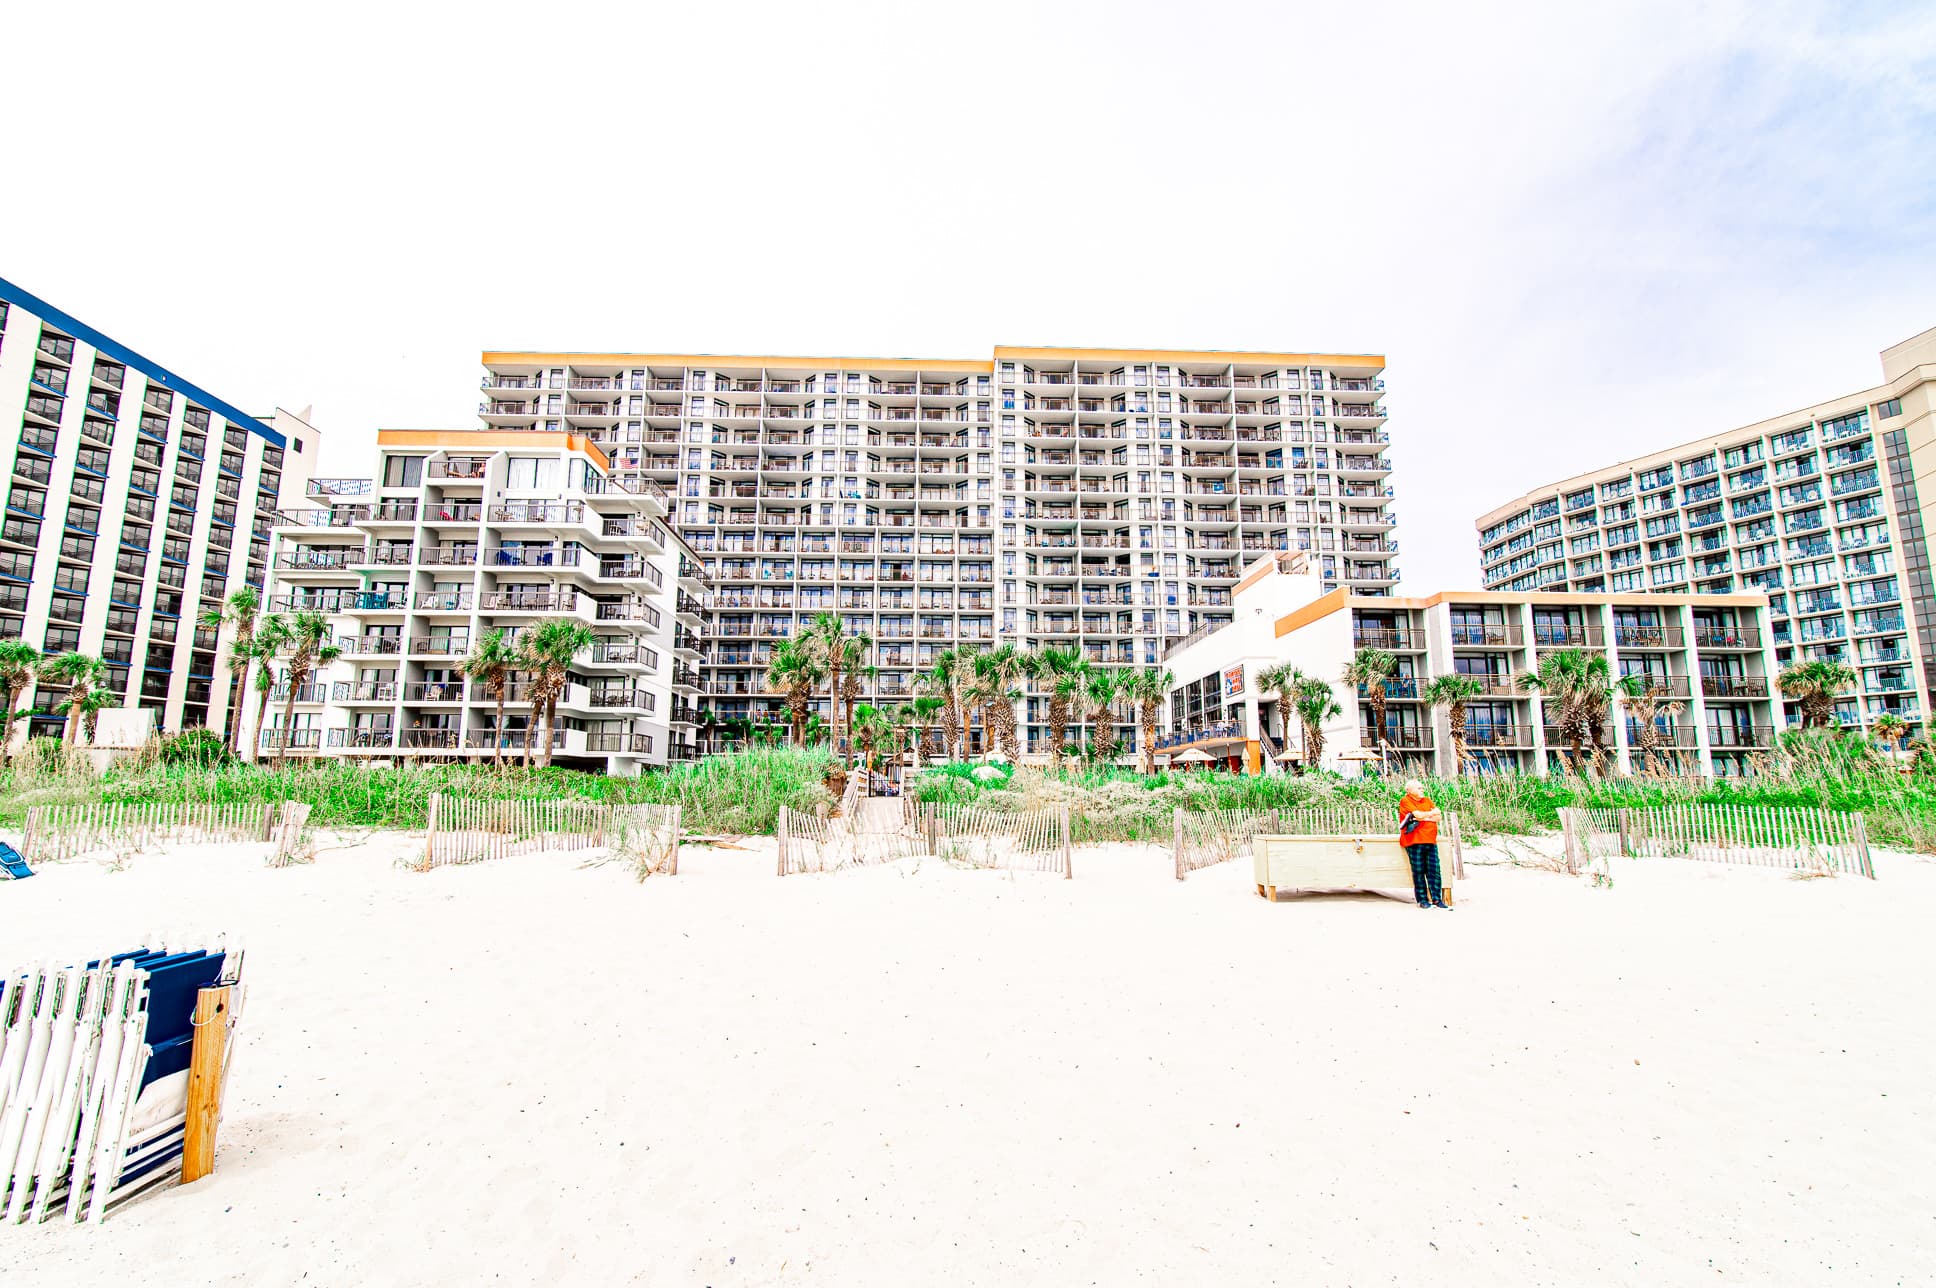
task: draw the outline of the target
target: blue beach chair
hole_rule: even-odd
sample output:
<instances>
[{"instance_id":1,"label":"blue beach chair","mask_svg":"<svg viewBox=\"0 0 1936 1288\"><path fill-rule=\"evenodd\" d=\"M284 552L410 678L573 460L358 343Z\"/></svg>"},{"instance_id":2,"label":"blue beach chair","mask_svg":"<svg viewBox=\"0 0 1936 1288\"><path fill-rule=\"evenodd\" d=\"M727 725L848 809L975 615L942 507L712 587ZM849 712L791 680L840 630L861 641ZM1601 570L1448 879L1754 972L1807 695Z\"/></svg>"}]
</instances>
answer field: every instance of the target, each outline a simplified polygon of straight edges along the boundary
<instances>
[{"instance_id":1,"label":"blue beach chair","mask_svg":"<svg viewBox=\"0 0 1936 1288\"><path fill-rule=\"evenodd\" d=\"M13 847L0 841L0 867L10 879L21 879L35 875L22 855Z\"/></svg>"}]
</instances>

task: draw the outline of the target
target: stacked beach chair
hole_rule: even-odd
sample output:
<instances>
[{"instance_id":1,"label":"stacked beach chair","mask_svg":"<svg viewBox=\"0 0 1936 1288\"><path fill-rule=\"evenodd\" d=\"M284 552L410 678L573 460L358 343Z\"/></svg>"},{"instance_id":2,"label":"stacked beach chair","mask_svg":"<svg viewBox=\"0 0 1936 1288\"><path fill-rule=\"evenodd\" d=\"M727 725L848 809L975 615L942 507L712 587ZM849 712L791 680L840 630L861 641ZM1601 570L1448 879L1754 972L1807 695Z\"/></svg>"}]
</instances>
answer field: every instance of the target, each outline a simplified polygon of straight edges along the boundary
<instances>
[{"instance_id":1,"label":"stacked beach chair","mask_svg":"<svg viewBox=\"0 0 1936 1288\"><path fill-rule=\"evenodd\" d=\"M96 1222L140 1193L181 1177L190 1116L201 1106L218 1106L240 1008L242 954L219 946L129 951L80 966L45 966L0 976L0 1210L8 1224L56 1219ZM223 990L218 1014L205 1000L199 1026L196 1006L204 990ZM197 1027L210 1029L201 1053L195 1051ZM205 1132L212 1152L212 1119ZM197 1085L191 1097L191 1060Z\"/></svg>"}]
</instances>

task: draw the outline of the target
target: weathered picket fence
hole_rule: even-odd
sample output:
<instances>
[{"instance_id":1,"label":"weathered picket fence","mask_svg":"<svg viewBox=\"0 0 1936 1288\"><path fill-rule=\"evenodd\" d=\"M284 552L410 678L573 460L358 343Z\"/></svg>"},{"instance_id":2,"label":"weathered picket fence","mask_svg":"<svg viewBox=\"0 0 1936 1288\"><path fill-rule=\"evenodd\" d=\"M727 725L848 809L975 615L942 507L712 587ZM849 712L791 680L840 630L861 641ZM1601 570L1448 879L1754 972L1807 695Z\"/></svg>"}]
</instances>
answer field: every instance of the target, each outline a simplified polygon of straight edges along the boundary
<instances>
[{"instance_id":1,"label":"weathered picket fence","mask_svg":"<svg viewBox=\"0 0 1936 1288\"><path fill-rule=\"evenodd\" d=\"M1875 878L1863 817L1859 813L1788 807L1764 807L1716 803L1636 809L1569 808L1560 811L1567 868L1576 873L1587 870L1594 861L1614 857L1682 857L1701 861L1849 874Z\"/></svg>"},{"instance_id":2,"label":"weathered picket fence","mask_svg":"<svg viewBox=\"0 0 1936 1288\"><path fill-rule=\"evenodd\" d=\"M682 836L682 805L629 805L612 807L606 829L608 848L615 854L631 857L640 880L651 874L677 875L679 849Z\"/></svg>"},{"instance_id":3,"label":"weathered picket fence","mask_svg":"<svg viewBox=\"0 0 1936 1288\"><path fill-rule=\"evenodd\" d=\"M430 794L424 853L419 870L454 864L483 861L542 851L591 849L604 846L609 812L603 802L576 800L523 800L470 798L443 792Z\"/></svg>"},{"instance_id":4,"label":"weathered picket fence","mask_svg":"<svg viewBox=\"0 0 1936 1288\"><path fill-rule=\"evenodd\" d=\"M915 803L909 812L911 824L923 843L924 852L948 861L975 867L1050 873L1072 878L1071 812L1066 804L1056 808L1006 812L955 802Z\"/></svg>"},{"instance_id":5,"label":"weathered picket fence","mask_svg":"<svg viewBox=\"0 0 1936 1288\"><path fill-rule=\"evenodd\" d=\"M138 851L158 845L274 842L268 861L272 866L284 866L301 856L301 839L312 807L307 803L287 801L279 803L187 802L134 804L122 803L34 806L27 811L21 854L29 863L53 862L102 851Z\"/></svg>"},{"instance_id":6,"label":"weathered picket fence","mask_svg":"<svg viewBox=\"0 0 1936 1288\"><path fill-rule=\"evenodd\" d=\"M974 867L1072 874L1068 809L1004 812L958 804L918 803L904 798L899 810L887 801L865 802L850 814L826 818L782 808L778 826L778 875L832 871L928 855Z\"/></svg>"},{"instance_id":7,"label":"weathered picket fence","mask_svg":"<svg viewBox=\"0 0 1936 1288\"><path fill-rule=\"evenodd\" d=\"M1175 810L1173 826L1173 853L1176 879L1184 880L1188 873L1234 859L1251 857L1253 839L1258 835L1387 835L1397 839L1396 808L1367 802L1332 802L1322 804L1263 810L1224 810L1190 811L1180 807ZM1441 860L1456 879L1463 879L1462 844L1457 814L1447 810L1438 831Z\"/></svg>"}]
</instances>

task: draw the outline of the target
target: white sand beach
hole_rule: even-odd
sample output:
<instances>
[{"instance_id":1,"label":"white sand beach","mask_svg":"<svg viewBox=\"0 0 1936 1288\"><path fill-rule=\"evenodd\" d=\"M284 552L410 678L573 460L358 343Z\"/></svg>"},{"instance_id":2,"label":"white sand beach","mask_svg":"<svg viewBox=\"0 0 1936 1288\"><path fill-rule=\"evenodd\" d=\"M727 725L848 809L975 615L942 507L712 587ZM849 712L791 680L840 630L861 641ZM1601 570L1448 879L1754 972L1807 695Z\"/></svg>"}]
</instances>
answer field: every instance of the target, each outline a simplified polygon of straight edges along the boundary
<instances>
[{"instance_id":1,"label":"white sand beach","mask_svg":"<svg viewBox=\"0 0 1936 1288\"><path fill-rule=\"evenodd\" d=\"M1671 860L1619 861L1611 890L1547 872L1474 865L1451 915L1366 895L1262 902L1234 864L1173 881L1166 853L1126 846L1077 850L1074 880L957 870L931 860L832 875L776 878L771 840L738 851L687 846L676 879L540 855L420 875L393 868L401 837L323 849L312 866L267 871L253 846L135 858L122 872L74 862L0 889L0 964L126 947L156 928L235 932L247 942L250 1001L213 1177L145 1200L98 1228L0 1229L0 1284L63 1285L878 1284L1925 1284L1936 1281L1936 1019L1928 1002L1936 862L1884 854L1875 880L1814 880Z\"/></svg>"}]
</instances>

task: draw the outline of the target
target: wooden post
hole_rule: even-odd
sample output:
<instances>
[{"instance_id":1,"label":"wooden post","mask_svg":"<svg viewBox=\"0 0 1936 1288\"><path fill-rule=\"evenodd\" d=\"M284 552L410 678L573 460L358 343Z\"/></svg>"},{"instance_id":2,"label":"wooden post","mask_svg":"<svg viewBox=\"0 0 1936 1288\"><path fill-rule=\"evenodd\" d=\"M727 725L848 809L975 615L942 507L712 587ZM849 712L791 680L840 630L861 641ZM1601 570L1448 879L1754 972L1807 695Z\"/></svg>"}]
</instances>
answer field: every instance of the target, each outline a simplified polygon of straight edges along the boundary
<instances>
[{"instance_id":1,"label":"wooden post","mask_svg":"<svg viewBox=\"0 0 1936 1288\"><path fill-rule=\"evenodd\" d=\"M1176 880L1181 881L1185 879L1183 850L1184 810L1180 806L1173 809L1173 855Z\"/></svg>"},{"instance_id":2,"label":"wooden post","mask_svg":"<svg viewBox=\"0 0 1936 1288\"><path fill-rule=\"evenodd\" d=\"M1619 811L1619 828L1621 853L1622 857L1632 857L1630 830L1630 811L1624 808Z\"/></svg>"},{"instance_id":3,"label":"wooden post","mask_svg":"<svg viewBox=\"0 0 1936 1288\"><path fill-rule=\"evenodd\" d=\"M232 985L199 989L194 1014L182 1167L182 1184L193 1183L213 1170L232 997Z\"/></svg>"},{"instance_id":4,"label":"wooden post","mask_svg":"<svg viewBox=\"0 0 1936 1288\"><path fill-rule=\"evenodd\" d=\"M1065 879L1072 879L1071 857L1072 853L1070 821L1070 807L1065 803L1060 806L1059 816Z\"/></svg>"},{"instance_id":5,"label":"wooden post","mask_svg":"<svg viewBox=\"0 0 1936 1288\"><path fill-rule=\"evenodd\" d=\"M438 825L442 792L432 792L429 797L427 823L427 831L424 857L421 870L428 871L433 864L435 841Z\"/></svg>"},{"instance_id":6,"label":"wooden post","mask_svg":"<svg viewBox=\"0 0 1936 1288\"><path fill-rule=\"evenodd\" d=\"M783 877L786 873L788 838L788 808L784 805L779 808L777 828L778 875Z\"/></svg>"},{"instance_id":7,"label":"wooden post","mask_svg":"<svg viewBox=\"0 0 1936 1288\"><path fill-rule=\"evenodd\" d=\"M668 875L676 876L678 872L679 849L682 836L683 806L679 804L671 806L669 845L671 849Z\"/></svg>"}]
</instances>

